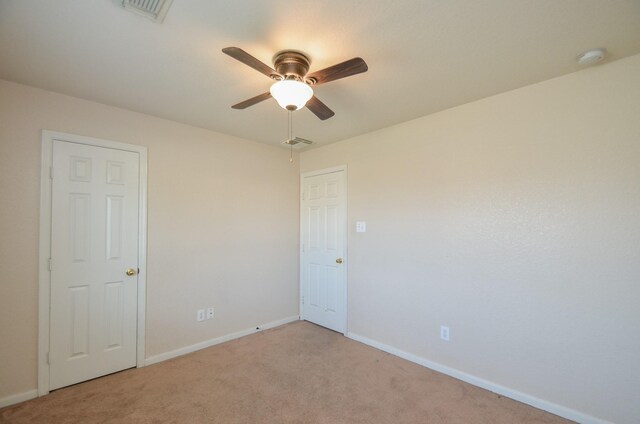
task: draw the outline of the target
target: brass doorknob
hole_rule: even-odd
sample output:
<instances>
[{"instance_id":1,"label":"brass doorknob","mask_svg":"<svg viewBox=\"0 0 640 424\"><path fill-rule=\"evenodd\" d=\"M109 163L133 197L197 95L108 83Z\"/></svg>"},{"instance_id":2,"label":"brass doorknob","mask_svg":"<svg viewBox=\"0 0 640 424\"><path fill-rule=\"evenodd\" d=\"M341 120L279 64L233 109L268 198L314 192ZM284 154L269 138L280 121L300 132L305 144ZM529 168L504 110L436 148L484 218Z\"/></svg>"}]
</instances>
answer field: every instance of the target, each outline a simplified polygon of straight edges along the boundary
<instances>
[{"instance_id":1,"label":"brass doorknob","mask_svg":"<svg viewBox=\"0 0 640 424\"><path fill-rule=\"evenodd\" d=\"M336 261L336 263L341 264L343 263L343 259L341 258L337 258Z\"/></svg>"},{"instance_id":2,"label":"brass doorknob","mask_svg":"<svg viewBox=\"0 0 640 424\"><path fill-rule=\"evenodd\" d=\"M126 270L126 275L128 276L132 276L136 274L136 270L132 268L130 268Z\"/></svg>"}]
</instances>

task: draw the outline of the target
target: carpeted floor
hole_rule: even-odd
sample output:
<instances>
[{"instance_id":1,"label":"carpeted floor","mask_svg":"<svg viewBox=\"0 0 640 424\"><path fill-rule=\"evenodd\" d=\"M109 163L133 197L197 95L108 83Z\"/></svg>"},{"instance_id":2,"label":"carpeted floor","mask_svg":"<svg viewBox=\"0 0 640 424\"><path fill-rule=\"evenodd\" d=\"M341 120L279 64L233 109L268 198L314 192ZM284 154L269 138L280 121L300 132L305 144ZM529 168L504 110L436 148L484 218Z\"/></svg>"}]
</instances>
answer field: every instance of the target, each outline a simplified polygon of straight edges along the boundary
<instances>
[{"instance_id":1,"label":"carpeted floor","mask_svg":"<svg viewBox=\"0 0 640 424\"><path fill-rule=\"evenodd\" d=\"M141 369L133 369L58 390L47 396L0 410L0 423L248 423L271 424L296 423L429 423L485 423L489 424L542 423L568 423L564 419L454 379L354 341L333 332L306 322L295 322Z\"/></svg>"}]
</instances>

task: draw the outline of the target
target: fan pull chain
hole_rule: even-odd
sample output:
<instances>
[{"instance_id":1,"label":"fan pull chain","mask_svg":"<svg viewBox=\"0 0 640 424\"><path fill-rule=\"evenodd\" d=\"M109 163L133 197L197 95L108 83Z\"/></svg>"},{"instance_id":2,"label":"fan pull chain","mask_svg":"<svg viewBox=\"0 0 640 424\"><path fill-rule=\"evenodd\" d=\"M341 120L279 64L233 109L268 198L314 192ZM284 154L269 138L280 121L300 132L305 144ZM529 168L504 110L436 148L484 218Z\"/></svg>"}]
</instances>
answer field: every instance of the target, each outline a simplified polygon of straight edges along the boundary
<instances>
[{"instance_id":1,"label":"fan pull chain","mask_svg":"<svg viewBox=\"0 0 640 424\"><path fill-rule=\"evenodd\" d=\"M292 146L293 146L292 142L293 138L292 133L293 130L292 125L292 111L288 110L288 140L290 147L290 157L289 162L293 164L292 150Z\"/></svg>"}]
</instances>

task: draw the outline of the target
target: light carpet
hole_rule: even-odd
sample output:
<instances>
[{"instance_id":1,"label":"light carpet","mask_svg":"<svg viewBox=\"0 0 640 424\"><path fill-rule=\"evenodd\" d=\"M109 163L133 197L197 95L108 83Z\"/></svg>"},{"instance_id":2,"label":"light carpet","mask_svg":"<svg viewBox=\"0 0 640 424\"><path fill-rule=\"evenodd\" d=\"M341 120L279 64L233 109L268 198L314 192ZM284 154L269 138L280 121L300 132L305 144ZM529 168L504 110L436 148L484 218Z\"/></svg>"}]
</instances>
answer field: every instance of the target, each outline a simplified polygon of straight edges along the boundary
<instances>
[{"instance_id":1,"label":"light carpet","mask_svg":"<svg viewBox=\"0 0 640 424\"><path fill-rule=\"evenodd\" d=\"M248 424L321 423L325 424L350 423L450 423L515 424L569 423L567 420L463 382L354 341L334 332L309 323L300 321L245 337L151 366L121 372L55 391L47 396L0 410L0 423L201 423Z\"/></svg>"}]
</instances>

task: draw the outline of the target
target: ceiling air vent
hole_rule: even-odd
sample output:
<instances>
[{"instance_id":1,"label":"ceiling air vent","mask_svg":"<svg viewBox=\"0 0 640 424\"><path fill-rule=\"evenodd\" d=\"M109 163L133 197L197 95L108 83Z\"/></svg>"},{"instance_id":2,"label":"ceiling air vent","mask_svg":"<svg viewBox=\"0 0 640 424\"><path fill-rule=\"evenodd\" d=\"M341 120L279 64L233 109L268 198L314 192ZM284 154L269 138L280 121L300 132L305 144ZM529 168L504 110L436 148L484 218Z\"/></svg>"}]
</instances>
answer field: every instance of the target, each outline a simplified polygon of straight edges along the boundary
<instances>
[{"instance_id":1,"label":"ceiling air vent","mask_svg":"<svg viewBox=\"0 0 640 424\"><path fill-rule=\"evenodd\" d=\"M122 0L123 7L146 17L157 23L162 23L173 0Z\"/></svg>"}]
</instances>

